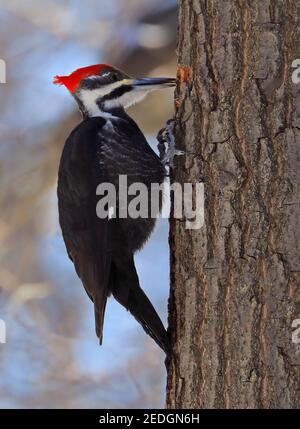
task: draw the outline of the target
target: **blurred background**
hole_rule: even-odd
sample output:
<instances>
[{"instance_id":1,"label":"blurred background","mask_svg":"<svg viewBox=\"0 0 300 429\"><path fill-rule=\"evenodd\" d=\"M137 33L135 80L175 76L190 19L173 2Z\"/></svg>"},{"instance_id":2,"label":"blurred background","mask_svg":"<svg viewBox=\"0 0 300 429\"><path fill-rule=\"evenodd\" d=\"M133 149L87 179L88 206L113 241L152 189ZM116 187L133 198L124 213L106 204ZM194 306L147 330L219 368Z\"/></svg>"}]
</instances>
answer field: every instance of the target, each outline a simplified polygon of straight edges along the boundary
<instances>
[{"instance_id":1,"label":"blurred background","mask_svg":"<svg viewBox=\"0 0 300 429\"><path fill-rule=\"evenodd\" d=\"M7 343L0 345L0 408L28 407L41 408L158 408L164 406L165 377L164 355L129 314L120 306L109 298L104 329L104 345L100 347L95 334L93 308L66 254L58 223L56 191L56 179L59 159L65 139L73 128L81 119L73 100L64 88L52 85L52 77L57 74L64 75L80 67L101 62L111 63L132 75L174 76L176 68L176 0L59 0L0 0L0 58L6 61L6 84L0 84L0 203L0 319L5 320L7 327ZM168 220L160 219L150 243L135 257L141 284L166 324L167 313L169 263L168 238ZM129 111L155 147L155 135L173 113L173 94L171 90L151 94L143 103Z\"/></svg>"}]
</instances>

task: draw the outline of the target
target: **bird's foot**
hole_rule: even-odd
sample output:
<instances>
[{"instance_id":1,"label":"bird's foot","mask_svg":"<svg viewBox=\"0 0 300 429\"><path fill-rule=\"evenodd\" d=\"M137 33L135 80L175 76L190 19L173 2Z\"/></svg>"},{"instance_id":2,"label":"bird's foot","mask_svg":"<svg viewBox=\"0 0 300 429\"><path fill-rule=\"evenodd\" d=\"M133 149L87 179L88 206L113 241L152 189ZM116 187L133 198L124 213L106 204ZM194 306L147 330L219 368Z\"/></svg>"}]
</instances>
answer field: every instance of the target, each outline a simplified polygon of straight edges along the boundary
<instances>
[{"instance_id":1,"label":"bird's foot","mask_svg":"<svg viewBox=\"0 0 300 429\"><path fill-rule=\"evenodd\" d=\"M174 119L169 119L166 123L166 127L160 130L157 136L158 144L158 148L161 160L164 165L168 165L169 167L174 168L174 157L177 156L185 155L185 152L175 148L174 123L175 123ZM167 150L165 149L167 144Z\"/></svg>"}]
</instances>

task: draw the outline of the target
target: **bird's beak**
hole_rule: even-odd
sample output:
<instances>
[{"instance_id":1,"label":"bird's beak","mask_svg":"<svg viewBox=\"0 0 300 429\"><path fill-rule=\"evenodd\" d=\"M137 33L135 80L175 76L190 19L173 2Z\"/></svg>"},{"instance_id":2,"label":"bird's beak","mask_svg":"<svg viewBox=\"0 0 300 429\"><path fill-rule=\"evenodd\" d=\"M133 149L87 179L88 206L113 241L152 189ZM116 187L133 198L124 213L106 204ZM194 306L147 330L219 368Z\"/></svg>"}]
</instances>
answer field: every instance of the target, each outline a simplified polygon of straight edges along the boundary
<instances>
[{"instance_id":1,"label":"bird's beak","mask_svg":"<svg viewBox=\"0 0 300 429\"><path fill-rule=\"evenodd\" d=\"M168 87L172 87L176 85L176 80L175 78L155 77L153 78L143 78L133 79L132 82L132 86L137 90L147 91L152 90L164 88Z\"/></svg>"}]
</instances>

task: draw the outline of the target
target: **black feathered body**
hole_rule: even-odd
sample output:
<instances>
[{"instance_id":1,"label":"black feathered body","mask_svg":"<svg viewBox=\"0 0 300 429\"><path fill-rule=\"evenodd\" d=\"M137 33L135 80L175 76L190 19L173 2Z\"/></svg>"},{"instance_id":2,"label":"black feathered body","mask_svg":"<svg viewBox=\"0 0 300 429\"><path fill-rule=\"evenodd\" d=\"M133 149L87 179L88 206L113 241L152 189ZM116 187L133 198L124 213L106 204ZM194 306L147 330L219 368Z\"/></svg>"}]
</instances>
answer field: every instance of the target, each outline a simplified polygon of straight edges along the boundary
<instances>
[{"instance_id":1,"label":"black feathered body","mask_svg":"<svg viewBox=\"0 0 300 429\"><path fill-rule=\"evenodd\" d=\"M119 175L126 175L128 184L139 182L145 184L149 190L149 199L151 182L161 184L165 177L165 170L160 160L148 144L144 136L134 121L123 111L115 112L116 117L108 118L98 117L88 118L75 128L67 140L62 155L59 169L58 188L59 219L67 251L88 294L94 303L96 323L96 330L101 342L106 299L111 293L122 305L128 309L162 348L166 351L166 332L154 308L140 287L134 264L133 255L136 250L141 248L153 230L155 219L125 218L100 219L96 213L96 206L100 197L96 195L96 188L101 183L113 183L118 191Z\"/></svg>"}]
</instances>

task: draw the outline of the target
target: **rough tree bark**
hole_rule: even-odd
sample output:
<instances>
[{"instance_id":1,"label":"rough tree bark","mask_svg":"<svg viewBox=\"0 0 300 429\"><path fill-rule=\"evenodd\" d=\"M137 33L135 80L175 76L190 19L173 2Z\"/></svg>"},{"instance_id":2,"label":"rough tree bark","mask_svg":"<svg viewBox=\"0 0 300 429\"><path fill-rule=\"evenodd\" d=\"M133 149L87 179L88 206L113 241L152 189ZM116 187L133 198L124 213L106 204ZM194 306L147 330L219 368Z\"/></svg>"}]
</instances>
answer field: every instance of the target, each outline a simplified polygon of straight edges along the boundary
<instances>
[{"instance_id":1,"label":"rough tree bark","mask_svg":"<svg viewBox=\"0 0 300 429\"><path fill-rule=\"evenodd\" d=\"M300 57L300 4L298 0L206 0L181 0L179 9L178 76L176 125L175 136L178 147L192 153L177 158L172 180L181 183L203 181L205 186L205 225L199 230L187 230L183 221L172 219L170 227L171 268L171 292L169 306L169 321L172 349L168 363L167 408L300 408L300 349L292 340L292 320L300 318L300 103L300 85L292 82L292 61Z\"/></svg>"}]
</instances>

